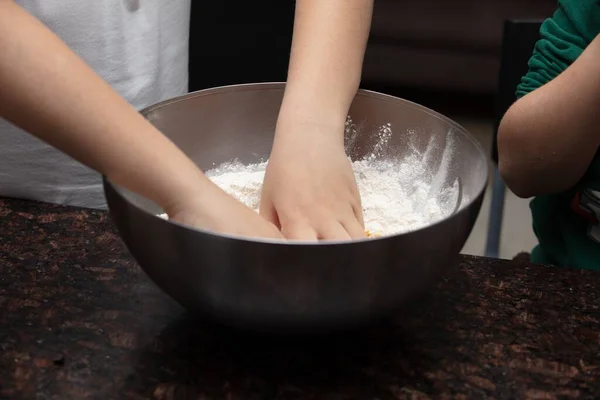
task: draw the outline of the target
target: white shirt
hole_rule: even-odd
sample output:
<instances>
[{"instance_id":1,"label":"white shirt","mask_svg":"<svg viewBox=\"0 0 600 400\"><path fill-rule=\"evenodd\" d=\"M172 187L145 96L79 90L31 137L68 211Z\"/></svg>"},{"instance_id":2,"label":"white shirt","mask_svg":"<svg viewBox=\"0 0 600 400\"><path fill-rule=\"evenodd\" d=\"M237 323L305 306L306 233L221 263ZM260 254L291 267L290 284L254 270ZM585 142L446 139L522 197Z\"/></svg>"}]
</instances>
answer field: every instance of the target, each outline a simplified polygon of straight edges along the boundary
<instances>
[{"instance_id":1,"label":"white shirt","mask_svg":"<svg viewBox=\"0 0 600 400\"><path fill-rule=\"evenodd\" d=\"M186 93L188 86L188 56L190 0L16 0L19 4L43 22L64 41L104 79L136 108L140 109L165 99ZM106 208L100 175L0 118L0 196L14 197L94 208Z\"/></svg>"}]
</instances>

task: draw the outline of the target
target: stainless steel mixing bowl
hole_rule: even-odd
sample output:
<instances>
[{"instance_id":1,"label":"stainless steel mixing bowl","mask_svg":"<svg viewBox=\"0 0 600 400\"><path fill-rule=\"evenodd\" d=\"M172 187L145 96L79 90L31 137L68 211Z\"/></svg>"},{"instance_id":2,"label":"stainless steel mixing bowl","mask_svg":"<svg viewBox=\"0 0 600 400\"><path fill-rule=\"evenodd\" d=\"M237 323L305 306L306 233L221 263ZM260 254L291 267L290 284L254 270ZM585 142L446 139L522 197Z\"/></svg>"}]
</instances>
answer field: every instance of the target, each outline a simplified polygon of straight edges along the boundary
<instances>
[{"instance_id":1,"label":"stainless steel mixing bowl","mask_svg":"<svg viewBox=\"0 0 600 400\"><path fill-rule=\"evenodd\" d=\"M364 157L379 126L390 122L394 133L384 153L386 157L401 157L409 151L424 151L433 138L440 145L430 150L427 167L431 172L440 169L445 147L452 144L453 152L444 182L447 186L460 179L462 191L458 208L453 214L438 222L418 230L393 236L345 243L289 244L232 237L184 227L154 216L162 211L151 202L105 180L105 191L111 213L125 243L141 267L159 287L188 309L209 314L228 324L254 329L315 330L346 327L392 312L422 291L455 261L473 226L480 209L488 176L488 159L482 147L460 126L436 112L405 100L373 92L359 91L350 110L350 116L359 129L352 147L352 158ZM255 162L268 157L284 88L283 83L240 85L203 90L160 103L143 111L144 115L204 170L236 158L243 162ZM449 131L454 139L448 143Z\"/></svg>"}]
</instances>

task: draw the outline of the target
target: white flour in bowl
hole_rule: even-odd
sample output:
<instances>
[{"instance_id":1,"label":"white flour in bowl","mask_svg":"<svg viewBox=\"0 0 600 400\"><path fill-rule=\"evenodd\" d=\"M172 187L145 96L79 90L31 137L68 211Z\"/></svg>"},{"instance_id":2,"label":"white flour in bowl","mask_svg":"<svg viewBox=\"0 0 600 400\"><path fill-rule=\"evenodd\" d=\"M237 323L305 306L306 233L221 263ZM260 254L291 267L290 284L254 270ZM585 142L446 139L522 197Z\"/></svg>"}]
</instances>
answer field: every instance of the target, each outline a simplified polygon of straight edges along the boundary
<instances>
[{"instance_id":1,"label":"white flour in bowl","mask_svg":"<svg viewBox=\"0 0 600 400\"><path fill-rule=\"evenodd\" d=\"M445 175L446 170L435 173L426 170L428 151L422 153L415 151L400 160L383 160L378 157L380 150L391 136L391 127L387 123L379 130L377 143L373 146L373 153L364 159L352 163L360 193L364 212L365 229L373 236L385 236L414 230L431 224L444 218L452 212L458 199L455 195L448 200L448 189L457 193L457 188L436 188L440 175ZM267 162L245 165L234 161L222 164L206 173L209 178L223 190L257 212L259 208L261 189ZM452 152L451 145L447 145L448 152ZM165 213L160 216L166 218ZM431 142L429 147L434 146Z\"/></svg>"}]
</instances>

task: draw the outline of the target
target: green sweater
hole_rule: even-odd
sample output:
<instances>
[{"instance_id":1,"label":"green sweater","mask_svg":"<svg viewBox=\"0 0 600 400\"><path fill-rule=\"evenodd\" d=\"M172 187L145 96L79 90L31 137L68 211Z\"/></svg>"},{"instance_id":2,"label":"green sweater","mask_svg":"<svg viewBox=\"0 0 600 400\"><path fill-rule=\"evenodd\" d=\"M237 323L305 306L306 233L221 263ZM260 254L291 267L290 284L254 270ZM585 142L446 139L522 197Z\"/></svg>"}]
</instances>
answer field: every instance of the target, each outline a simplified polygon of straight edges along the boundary
<instances>
[{"instance_id":1,"label":"green sweater","mask_svg":"<svg viewBox=\"0 0 600 400\"><path fill-rule=\"evenodd\" d=\"M532 252L532 261L538 263L600 270L600 155L597 153L581 181L570 190L561 193L537 197L531 201L533 225L539 244ZM552 80L573 63L590 43L600 32L600 0L561 0L554 16L543 23L540 31L541 37L529 62L529 70L517 89L517 97L521 97Z\"/></svg>"}]
</instances>

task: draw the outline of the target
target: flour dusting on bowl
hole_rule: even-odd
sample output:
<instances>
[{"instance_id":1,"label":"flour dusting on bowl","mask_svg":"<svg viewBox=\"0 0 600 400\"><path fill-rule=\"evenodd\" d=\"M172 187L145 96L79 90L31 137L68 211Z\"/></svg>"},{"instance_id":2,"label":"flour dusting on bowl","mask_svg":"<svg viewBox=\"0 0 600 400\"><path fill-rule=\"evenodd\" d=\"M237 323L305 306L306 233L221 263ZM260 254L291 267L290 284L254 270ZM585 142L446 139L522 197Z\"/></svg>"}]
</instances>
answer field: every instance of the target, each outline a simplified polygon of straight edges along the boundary
<instances>
[{"instance_id":1,"label":"flour dusting on bowl","mask_svg":"<svg viewBox=\"0 0 600 400\"><path fill-rule=\"evenodd\" d=\"M432 175L426 168L427 151L421 153L416 151L401 159L381 159L380 154L392 134L390 125L386 124L380 128L371 153L366 157L352 163L363 206L365 228L369 236L386 236L415 230L432 224L446 217L454 210L457 199L456 193L447 192L457 192L457 187L439 187L437 174ZM260 204L260 197L267 161L245 165L234 159L206 172L207 176L219 187L250 208L258 213ZM451 145L447 145L448 152L452 151ZM161 214L162 218L167 218L166 214ZM449 198L454 201L443 200ZM430 147L436 143L430 143Z\"/></svg>"}]
</instances>

